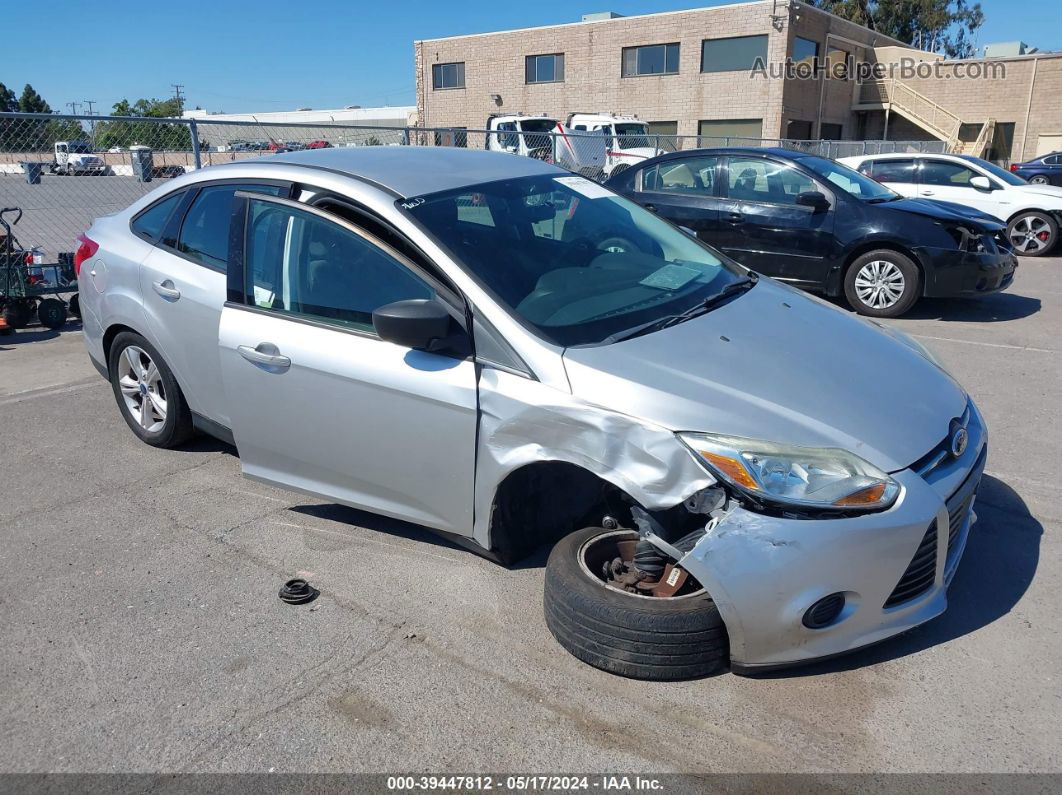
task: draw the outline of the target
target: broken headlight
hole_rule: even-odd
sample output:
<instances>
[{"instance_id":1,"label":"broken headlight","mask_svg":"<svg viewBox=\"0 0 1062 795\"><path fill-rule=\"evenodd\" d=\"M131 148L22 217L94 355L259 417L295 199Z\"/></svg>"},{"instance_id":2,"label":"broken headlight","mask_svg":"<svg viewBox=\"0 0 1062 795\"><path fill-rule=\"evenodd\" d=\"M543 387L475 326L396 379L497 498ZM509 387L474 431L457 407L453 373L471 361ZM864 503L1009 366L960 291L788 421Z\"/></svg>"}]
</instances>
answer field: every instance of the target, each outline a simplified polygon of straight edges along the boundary
<instances>
[{"instance_id":1,"label":"broken headlight","mask_svg":"<svg viewBox=\"0 0 1062 795\"><path fill-rule=\"evenodd\" d=\"M886 509L894 503L899 492L899 484L888 475L859 457L843 449L799 447L739 437L683 432L680 437L714 476L757 501L787 507L836 511L868 511Z\"/></svg>"}]
</instances>

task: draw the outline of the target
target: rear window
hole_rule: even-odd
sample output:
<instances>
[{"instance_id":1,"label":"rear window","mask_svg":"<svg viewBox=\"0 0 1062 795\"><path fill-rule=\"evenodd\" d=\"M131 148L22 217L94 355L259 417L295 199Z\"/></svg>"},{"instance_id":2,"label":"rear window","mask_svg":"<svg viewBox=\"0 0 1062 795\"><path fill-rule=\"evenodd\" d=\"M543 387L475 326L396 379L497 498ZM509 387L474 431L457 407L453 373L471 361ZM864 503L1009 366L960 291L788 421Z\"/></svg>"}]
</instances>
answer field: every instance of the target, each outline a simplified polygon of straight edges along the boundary
<instances>
[{"instance_id":1,"label":"rear window","mask_svg":"<svg viewBox=\"0 0 1062 795\"><path fill-rule=\"evenodd\" d=\"M178 191L163 199L142 212L133 220L131 227L134 232L140 236L153 242L157 242L160 238L172 213L179 203L184 191Z\"/></svg>"},{"instance_id":2,"label":"rear window","mask_svg":"<svg viewBox=\"0 0 1062 795\"><path fill-rule=\"evenodd\" d=\"M868 173L876 180L880 182L915 183L915 161L911 159L890 159L888 160L873 161L864 164L863 173Z\"/></svg>"},{"instance_id":3,"label":"rear window","mask_svg":"<svg viewBox=\"0 0 1062 795\"><path fill-rule=\"evenodd\" d=\"M283 188L270 185L230 185L207 186L199 192L184 218L177 243L177 250L191 259L211 268L222 271L226 270L229 242L229 230L235 191L251 191L280 196Z\"/></svg>"}]
</instances>

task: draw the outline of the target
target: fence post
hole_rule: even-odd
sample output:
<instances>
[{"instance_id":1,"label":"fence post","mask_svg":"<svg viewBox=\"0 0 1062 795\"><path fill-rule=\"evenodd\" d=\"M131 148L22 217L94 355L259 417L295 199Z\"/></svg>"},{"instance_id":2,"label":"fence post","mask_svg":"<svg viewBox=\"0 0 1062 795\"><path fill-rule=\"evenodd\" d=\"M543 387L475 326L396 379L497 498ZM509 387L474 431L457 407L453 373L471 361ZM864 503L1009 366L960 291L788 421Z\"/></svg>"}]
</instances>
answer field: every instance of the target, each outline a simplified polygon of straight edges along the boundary
<instances>
[{"instance_id":1,"label":"fence post","mask_svg":"<svg viewBox=\"0 0 1062 795\"><path fill-rule=\"evenodd\" d=\"M408 127L405 127L402 132L403 133L402 138L402 145L409 146L410 144L410 132Z\"/></svg>"},{"instance_id":2,"label":"fence post","mask_svg":"<svg viewBox=\"0 0 1062 795\"><path fill-rule=\"evenodd\" d=\"M193 120L189 120L189 131L191 138L192 150L195 166L197 170L201 168L201 155L196 122Z\"/></svg>"}]
</instances>

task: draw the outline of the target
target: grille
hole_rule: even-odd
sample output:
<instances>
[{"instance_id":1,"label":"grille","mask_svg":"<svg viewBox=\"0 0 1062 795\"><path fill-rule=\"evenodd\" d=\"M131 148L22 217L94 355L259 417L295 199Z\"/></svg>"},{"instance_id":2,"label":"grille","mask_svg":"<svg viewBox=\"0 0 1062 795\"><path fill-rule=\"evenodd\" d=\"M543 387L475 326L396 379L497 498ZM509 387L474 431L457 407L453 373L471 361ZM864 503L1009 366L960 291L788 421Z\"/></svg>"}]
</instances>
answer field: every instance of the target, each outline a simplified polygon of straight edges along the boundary
<instances>
[{"instance_id":1,"label":"grille","mask_svg":"<svg viewBox=\"0 0 1062 795\"><path fill-rule=\"evenodd\" d=\"M953 551L955 545L959 538L961 528L969 512L976 491L970 491L972 492L956 506L949 510L948 556L950 557Z\"/></svg>"},{"instance_id":2,"label":"grille","mask_svg":"<svg viewBox=\"0 0 1062 795\"><path fill-rule=\"evenodd\" d=\"M937 551L937 525L935 520L929 527L905 572L882 607L889 608L911 600L924 593L931 588L935 580Z\"/></svg>"}]
</instances>

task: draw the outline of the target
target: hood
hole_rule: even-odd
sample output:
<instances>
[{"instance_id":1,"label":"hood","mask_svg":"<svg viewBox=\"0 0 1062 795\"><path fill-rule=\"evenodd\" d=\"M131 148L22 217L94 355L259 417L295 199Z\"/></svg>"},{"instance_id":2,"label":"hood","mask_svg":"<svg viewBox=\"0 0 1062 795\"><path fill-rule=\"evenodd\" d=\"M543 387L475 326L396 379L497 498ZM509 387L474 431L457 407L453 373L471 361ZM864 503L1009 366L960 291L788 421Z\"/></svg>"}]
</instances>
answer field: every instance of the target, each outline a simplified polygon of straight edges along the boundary
<instances>
[{"instance_id":1,"label":"hood","mask_svg":"<svg viewBox=\"0 0 1062 795\"><path fill-rule=\"evenodd\" d=\"M893 209L916 214L938 221L948 221L969 224L973 223L982 227L984 231L993 233L1003 230L1006 226L998 218L962 204L931 199L913 198L904 198L874 206Z\"/></svg>"},{"instance_id":2,"label":"hood","mask_svg":"<svg viewBox=\"0 0 1062 795\"><path fill-rule=\"evenodd\" d=\"M1011 186L1007 189L1019 191L1024 195L1040 197L1050 197L1058 200L1057 204L1052 201L1053 206L1044 209L1057 209L1062 208L1062 187L1047 185L1043 185L1025 184L1027 185Z\"/></svg>"},{"instance_id":3,"label":"hood","mask_svg":"<svg viewBox=\"0 0 1062 795\"><path fill-rule=\"evenodd\" d=\"M610 345L567 349L563 357L575 396L677 431L721 433L796 445L845 448L889 473L908 467L948 435L950 421L964 413L967 394L948 374L911 346L866 320L763 277L754 288L713 311L670 328Z\"/></svg>"}]
</instances>

